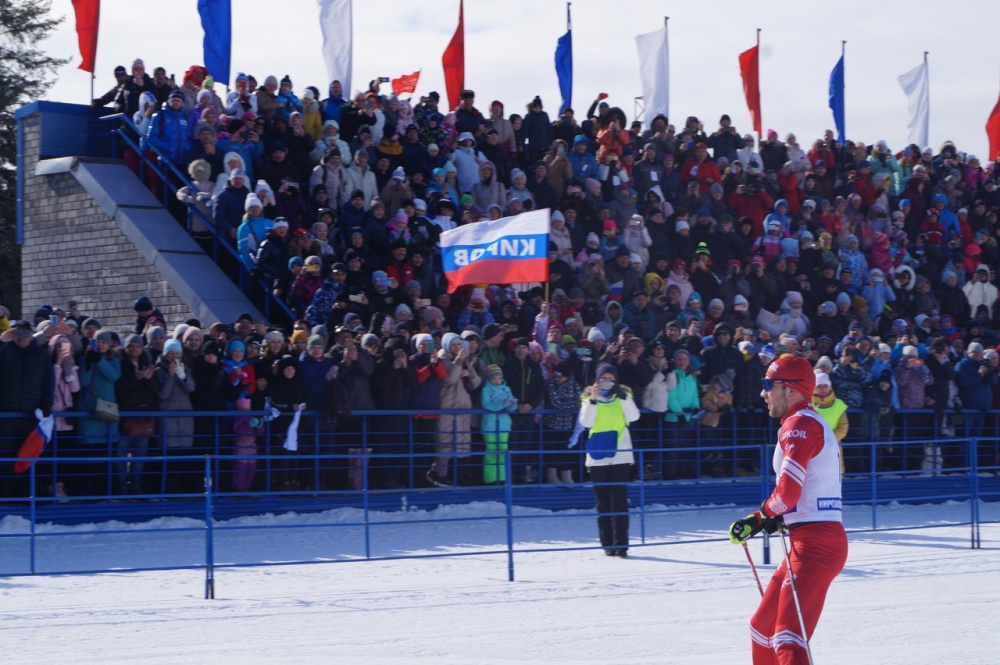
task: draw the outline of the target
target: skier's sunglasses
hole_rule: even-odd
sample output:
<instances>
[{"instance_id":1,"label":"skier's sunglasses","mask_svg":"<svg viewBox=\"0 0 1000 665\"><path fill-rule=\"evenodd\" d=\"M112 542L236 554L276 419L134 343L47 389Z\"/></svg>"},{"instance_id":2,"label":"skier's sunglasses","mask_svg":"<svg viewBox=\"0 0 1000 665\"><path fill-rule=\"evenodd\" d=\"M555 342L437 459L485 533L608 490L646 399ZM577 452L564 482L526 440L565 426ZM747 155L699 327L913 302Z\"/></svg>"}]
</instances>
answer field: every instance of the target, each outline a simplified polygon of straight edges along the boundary
<instances>
[{"instance_id":1,"label":"skier's sunglasses","mask_svg":"<svg viewBox=\"0 0 1000 665\"><path fill-rule=\"evenodd\" d=\"M762 379L763 390L766 392L770 392L773 388L775 384L800 382L800 379L791 379L775 380L767 378Z\"/></svg>"}]
</instances>

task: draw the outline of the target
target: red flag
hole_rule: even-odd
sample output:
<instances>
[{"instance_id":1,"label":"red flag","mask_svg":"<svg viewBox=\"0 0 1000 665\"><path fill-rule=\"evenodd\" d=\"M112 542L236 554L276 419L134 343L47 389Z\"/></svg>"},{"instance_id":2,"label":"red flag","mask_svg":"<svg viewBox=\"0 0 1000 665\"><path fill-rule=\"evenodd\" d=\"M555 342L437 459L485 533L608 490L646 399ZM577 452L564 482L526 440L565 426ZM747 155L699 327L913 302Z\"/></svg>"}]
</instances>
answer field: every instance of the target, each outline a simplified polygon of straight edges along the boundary
<instances>
[{"instance_id":1,"label":"red flag","mask_svg":"<svg viewBox=\"0 0 1000 665\"><path fill-rule=\"evenodd\" d=\"M464 88L464 37L463 0L460 0L459 20L457 28L443 55L442 61L445 78L446 91L449 104L448 111L455 109L459 105L460 93Z\"/></svg>"},{"instance_id":2,"label":"red flag","mask_svg":"<svg viewBox=\"0 0 1000 665\"><path fill-rule=\"evenodd\" d=\"M420 74L420 70L409 75L403 75L397 78L391 80L391 84L394 95L398 96L404 93L414 93L417 86Z\"/></svg>"},{"instance_id":3,"label":"red flag","mask_svg":"<svg viewBox=\"0 0 1000 665\"><path fill-rule=\"evenodd\" d=\"M95 65L98 35L100 8L100 0L72 0L76 17L76 30L78 34L78 41L82 61L78 68L93 74L95 70Z\"/></svg>"},{"instance_id":4,"label":"red flag","mask_svg":"<svg viewBox=\"0 0 1000 665\"><path fill-rule=\"evenodd\" d=\"M759 137L762 131L760 97L759 80L759 47L755 46L740 54L739 60L744 92L750 113L754 129Z\"/></svg>"},{"instance_id":5,"label":"red flag","mask_svg":"<svg viewBox=\"0 0 1000 665\"><path fill-rule=\"evenodd\" d=\"M994 161L1000 153L1000 98L991 112L986 124L986 130L989 142L989 152L987 156L989 161Z\"/></svg>"}]
</instances>

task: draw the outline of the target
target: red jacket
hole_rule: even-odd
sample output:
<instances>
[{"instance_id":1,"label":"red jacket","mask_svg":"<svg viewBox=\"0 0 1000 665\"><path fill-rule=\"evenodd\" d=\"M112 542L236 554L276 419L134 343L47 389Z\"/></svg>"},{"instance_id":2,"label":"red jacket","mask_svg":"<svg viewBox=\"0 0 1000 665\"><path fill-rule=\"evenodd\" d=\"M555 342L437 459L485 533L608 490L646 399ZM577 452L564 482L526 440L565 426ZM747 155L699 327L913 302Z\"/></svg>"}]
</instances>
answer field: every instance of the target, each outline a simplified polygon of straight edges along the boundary
<instances>
[{"instance_id":1,"label":"red jacket","mask_svg":"<svg viewBox=\"0 0 1000 665\"><path fill-rule=\"evenodd\" d=\"M721 175L715 162L707 158L704 162L698 163L695 157L691 157L684 162L681 172L682 179L686 183L693 179L698 180L700 187L701 194L707 194L712 184L717 183L721 185L722 181ZM697 167L696 175L692 175L692 170Z\"/></svg>"},{"instance_id":2,"label":"red jacket","mask_svg":"<svg viewBox=\"0 0 1000 665\"><path fill-rule=\"evenodd\" d=\"M802 193L798 186L798 176L794 173L786 174L782 173L778 175L778 182L781 189L782 195L787 201L789 207L788 214L794 214L798 212L799 206L801 201Z\"/></svg>"},{"instance_id":3,"label":"red jacket","mask_svg":"<svg viewBox=\"0 0 1000 665\"><path fill-rule=\"evenodd\" d=\"M726 202L729 207L733 209L737 217L748 217L753 220L753 237L763 236L763 221L765 217L774 207L774 200L762 189L755 195L739 194L734 191L727 197Z\"/></svg>"}]
</instances>

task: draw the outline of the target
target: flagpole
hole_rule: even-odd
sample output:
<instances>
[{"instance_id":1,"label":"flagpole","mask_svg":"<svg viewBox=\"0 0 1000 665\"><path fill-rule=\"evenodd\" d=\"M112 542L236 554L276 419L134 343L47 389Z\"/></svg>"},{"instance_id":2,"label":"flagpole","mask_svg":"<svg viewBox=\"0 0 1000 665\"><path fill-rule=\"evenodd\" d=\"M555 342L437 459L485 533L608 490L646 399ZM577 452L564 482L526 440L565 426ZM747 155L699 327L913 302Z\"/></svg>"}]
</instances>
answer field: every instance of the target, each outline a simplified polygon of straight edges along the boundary
<instances>
[{"instance_id":1,"label":"flagpole","mask_svg":"<svg viewBox=\"0 0 1000 665\"><path fill-rule=\"evenodd\" d=\"M844 82L842 88L843 105L844 105L843 113L844 139L846 142L846 91L846 67L846 40L842 40L842 77Z\"/></svg>"},{"instance_id":2,"label":"flagpole","mask_svg":"<svg viewBox=\"0 0 1000 665\"><path fill-rule=\"evenodd\" d=\"M756 32L757 61L757 63L758 104L759 104L759 100L760 78L759 73L760 51L760 37L761 29L757 27ZM758 131L758 145L761 143L762 139L763 122L761 117L760 129Z\"/></svg>"},{"instance_id":3,"label":"flagpole","mask_svg":"<svg viewBox=\"0 0 1000 665\"><path fill-rule=\"evenodd\" d=\"M571 2L567 2L566 4L567 8L567 31L571 30Z\"/></svg>"}]
</instances>

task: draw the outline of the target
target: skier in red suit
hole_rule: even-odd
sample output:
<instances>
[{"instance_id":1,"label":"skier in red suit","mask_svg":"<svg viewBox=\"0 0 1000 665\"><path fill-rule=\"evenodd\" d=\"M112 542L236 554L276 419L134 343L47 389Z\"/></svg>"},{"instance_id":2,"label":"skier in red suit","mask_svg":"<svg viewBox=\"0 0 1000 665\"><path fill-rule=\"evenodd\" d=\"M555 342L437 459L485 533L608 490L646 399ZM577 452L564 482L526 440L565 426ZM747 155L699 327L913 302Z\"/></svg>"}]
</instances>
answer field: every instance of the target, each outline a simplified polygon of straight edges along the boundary
<instances>
[{"instance_id":1,"label":"skier in red suit","mask_svg":"<svg viewBox=\"0 0 1000 665\"><path fill-rule=\"evenodd\" d=\"M774 533L783 523L789 532L791 566L807 634L803 636L784 559L775 572L751 621L753 665L804 665L808 663L807 642L818 622L829 585L844 567L848 550L846 534L842 525L840 450L830 426L810 405L816 378L810 363L802 357L786 356L772 362L767 371L762 393L771 417L782 419L773 460L778 485L758 511L734 523L730 530L731 542L741 544L762 530Z\"/></svg>"}]
</instances>

